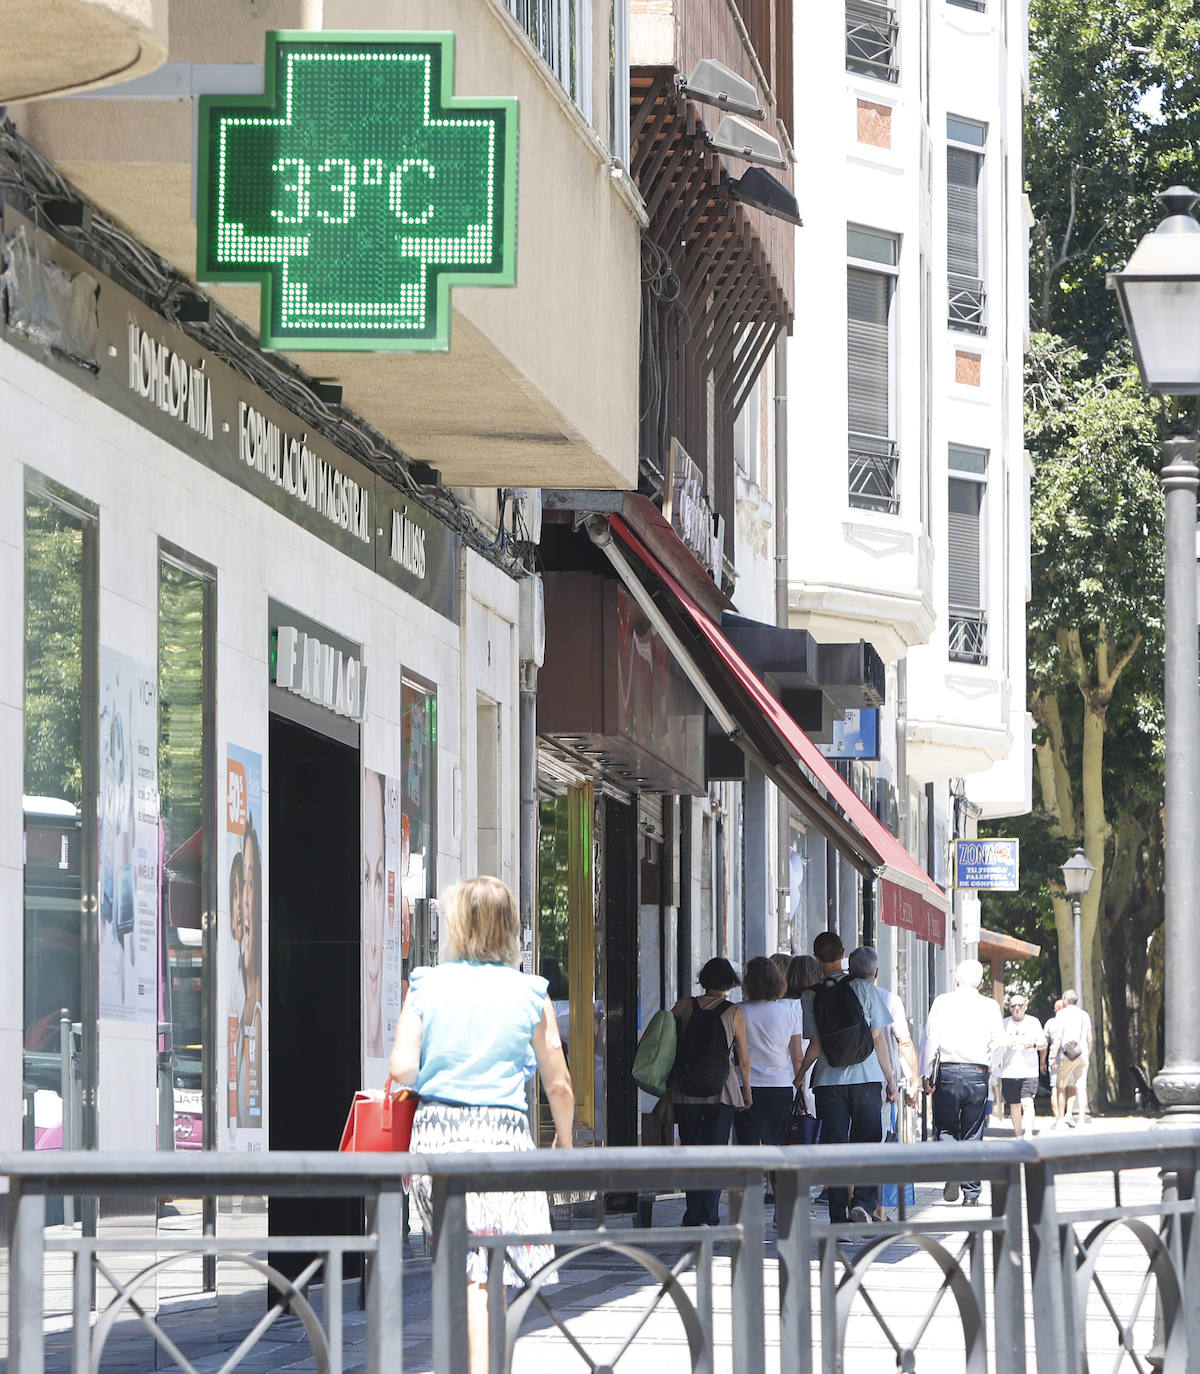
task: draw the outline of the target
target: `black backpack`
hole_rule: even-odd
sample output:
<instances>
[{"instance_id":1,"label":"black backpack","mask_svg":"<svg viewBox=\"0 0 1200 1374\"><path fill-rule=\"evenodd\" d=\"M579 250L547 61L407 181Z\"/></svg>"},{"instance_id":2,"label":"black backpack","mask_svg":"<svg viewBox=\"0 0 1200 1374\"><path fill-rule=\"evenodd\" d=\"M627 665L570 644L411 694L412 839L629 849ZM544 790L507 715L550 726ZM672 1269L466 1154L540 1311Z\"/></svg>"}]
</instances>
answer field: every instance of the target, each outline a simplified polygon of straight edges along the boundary
<instances>
[{"instance_id":1,"label":"black backpack","mask_svg":"<svg viewBox=\"0 0 1200 1374\"><path fill-rule=\"evenodd\" d=\"M701 1008L697 999L692 999L691 1013L682 1030L675 1064L676 1086L685 1097L714 1097L721 1093L730 1070L730 1041L721 1017L730 1004L725 998L710 1010Z\"/></svg>"},{"instance_id":2,"label":"black backpack","mask_svg":"<svg viewBox=\"0 0 1200 1374\"><path fill-rule=\"evenodd\" d=\"M823 1056L831 1067L847 1067L863 1062L872 1052L874 1047L872 1034L866 1022L862 1004L854 989L851 977L847 974L834 983L823 983L814 990L812 1009Z\"/></svg>"}]
</instances>

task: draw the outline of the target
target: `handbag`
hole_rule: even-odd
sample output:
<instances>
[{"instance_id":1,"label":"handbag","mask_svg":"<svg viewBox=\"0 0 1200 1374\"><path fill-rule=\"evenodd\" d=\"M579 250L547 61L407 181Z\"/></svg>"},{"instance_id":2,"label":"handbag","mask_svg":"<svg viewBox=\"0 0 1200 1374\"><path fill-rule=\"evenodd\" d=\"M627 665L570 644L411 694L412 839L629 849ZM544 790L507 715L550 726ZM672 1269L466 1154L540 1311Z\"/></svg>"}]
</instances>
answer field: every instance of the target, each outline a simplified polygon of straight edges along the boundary
<instances>
[{"instance_id":1,"label":"handbag","mask_svg":"<svg viewBox=\"0 0 1200 1374\"><path fill-rule=\"evenodd\" d=\"M339 1152L409 1152L413 1120L419 1101L416 1091L410 1087L401 1087L392 1095L392 1080L389 1076L383 1090L360 1090L355 1093L341 1139Z\"/></svg>"},{"instance_id":2,"label":"handbag","mask_svg":"<svg viewBox=\"0 0 1200 1374\"><path fill-rule=\"evenodd\" d=\"M782 1144L790 1146L795 1145L812 1145L818 1143L820 1132L820 1121L808 1111L802 1093L798 1093L784 1129Z\"/></svg>"}]
</instances>

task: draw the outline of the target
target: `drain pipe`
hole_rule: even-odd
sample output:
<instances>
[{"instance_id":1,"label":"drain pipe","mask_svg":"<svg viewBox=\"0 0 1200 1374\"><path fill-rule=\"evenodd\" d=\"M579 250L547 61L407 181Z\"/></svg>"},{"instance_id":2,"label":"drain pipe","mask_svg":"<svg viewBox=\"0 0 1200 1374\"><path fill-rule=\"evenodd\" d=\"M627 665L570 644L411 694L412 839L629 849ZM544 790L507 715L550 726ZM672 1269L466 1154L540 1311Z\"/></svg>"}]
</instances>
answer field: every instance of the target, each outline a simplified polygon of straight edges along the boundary
<instances>
[{"instance_id":1,"label":"drain pipe","mask_svg":"<svg viewBox=\"0 0 1200 1374\"><path fill-rule=\"evenodd\" d=\"M776 625L787 628L789 622L788 581L788 417L787 334L781 332L776 339L774 359L774 476L775 602ZM782 791L777 791L777 889L779 897L777 917L777 948L799 953L807 951L807 931L799 932L789 929L791 884L790 863L790 803Z\"/></svg>"}]
</instances>

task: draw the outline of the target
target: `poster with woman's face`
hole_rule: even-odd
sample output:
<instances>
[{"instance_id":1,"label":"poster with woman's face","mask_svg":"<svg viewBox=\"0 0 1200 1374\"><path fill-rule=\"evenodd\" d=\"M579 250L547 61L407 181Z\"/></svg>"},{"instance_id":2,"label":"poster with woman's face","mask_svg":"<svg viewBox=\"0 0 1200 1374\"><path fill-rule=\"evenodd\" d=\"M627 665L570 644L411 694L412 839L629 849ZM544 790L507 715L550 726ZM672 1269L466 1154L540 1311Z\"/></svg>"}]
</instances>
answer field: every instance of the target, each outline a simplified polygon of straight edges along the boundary
<instances>
[{"instance_id":1,"label":"poster with woman's face","mask_svg":"<svg viewBox=\"0 0 1200 1374\"><path fill-rule=\"evenodd\" d=\"M265 1047L263 1010L262 855L262 755L230 745L226 760L227 918L219 928L219 946L226 954L220 961L226 1029L227 1147L241 1152L265 1149L264 1091Z\"/></svg>"},{"instance_id":2,"label":"poster with woman's face","mask_svg":"<svg viewBox=\"0 0 1200 1374\"><path fill-rule=\"evenodd\" d=\"M362 845L362 906L364 1067L369 1075L375 1071L368 1061L385 1059L390 1050L400 1006L401 924L400 860L401 844L400 781L369 769L364 770Z\"/></svg>"}]
</instances>

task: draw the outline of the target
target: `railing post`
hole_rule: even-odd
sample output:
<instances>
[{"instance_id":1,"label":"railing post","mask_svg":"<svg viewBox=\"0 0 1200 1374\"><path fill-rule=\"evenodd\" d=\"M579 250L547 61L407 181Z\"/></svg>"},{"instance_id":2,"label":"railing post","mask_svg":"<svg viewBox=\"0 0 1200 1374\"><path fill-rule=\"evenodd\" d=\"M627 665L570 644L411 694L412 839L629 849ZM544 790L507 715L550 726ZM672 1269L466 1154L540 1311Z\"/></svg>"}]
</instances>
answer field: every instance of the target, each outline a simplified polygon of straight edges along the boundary
<instances>
[{"instance_id":1,"label":"railing post","mask_svg":"<svg viewBox=\"0 0 1200 1374\"><path fill-rule=\"evenodd\" d=\"M1025 1323L1023 1274L1023 1233L1020 1165L1011 1165L1002 1180L991 1180L991 1197L993 1217L1004 1217L1005 1226L1002 1234L993 1233L993 1289L996 1374L1026 1374Z\"/></svg>"},{"instance_id":2,"label":"railing post","mask_svg":"<svg viewBox=\"0 0 1200 1374\"><path fill-rule=\"evenodd\" d=\"M366 1304L367 1314L367 1374L402 1374L403 1359L402 1254L403 1232L403 1196L398 1178L389 1187L381 1187L373 1202L372 1229L376 1239L375 1253L368 1267ZM330 1298L327 1268L326 1300L328 1317ZM336 1335L340 1353L342 1336L340 1328ZM340 1262L336 1267L339 1285L341 1270ZM340 1285L337 1300L340 1308ZM330 1333L331 1349L334 1333Z\"/></svg>"},{"instance_id":3,"label":"railing post","mask_svg":"<svg viewBox=\"0 0 1200 1374\"><path fill-rule=\"evenodd\" d=\"M1179 1220L1181 1262L1178 1276L1181 1295L1181 1316L1185 1328L1187 1358L1190 1366L1195 1366L1200 1360L1200 1230L1198 1208L1200 1201L1197 1196L1195 1150L1191 1167L1179 1170L1177 1175L1179 1200L1191 1203L1191 1213L1180 1213Z\"/></svg>"},{"instance_id":4,"label":"railing post","mask_svg":"<svg viewBox=\"0 0 1200 1374\"><path fill-rule=\"evenodd\" d=\"M465 1180L457 1177L452 1180L435 1175L432 1179L433 1242L434 1248L432 1271L432 1337L434 1374L463 1374L468 1364L467 1324L464 1318L466 1290L466 1261L468 1247Z\"/></svg>"},{"instance_id":5,"label":"railing post","mask_svg":"<svg viewBox=\"0 0 1200 1374\"><path fill-rule=\"evenodd\" d=\"M1060 1223L1057 1213L1055 1174L1041 1161L1025 1166L1026 1204L1029 1224L1032 1288L1038 1374L1078 1374L1080 1351L1074 1342L1074 1255L1064 1256Z\"/></svg>"},{"instance_id":6,"label":"railing post","mask_svg":"<svg viewBox=\"0 0 1200 1374\"><path fill-rule=\"evenodd\" d=\"M780 1360L781 1374L812 1374L812 1308L810 1262L812 1238L808 1176L781 1170L776 1173L775 1212L779 1266Z\"/></svg>"},{"instance_id":7,"label":"railing post","mask_svg":"<svg viewBox=\"0 0 1200 1374\"><path fill-rule=\"evenodd\" d=\"M765 1374L765 1339L763 1281L764 1249L764 1208L761 1175L755 1173L730 1185L730 1220L741 1226L742 1236L732 1247L731 1268L732 1348L738 1353L738 1374Z\"/></svg>"},{"instance_id":8,"label":"railing post","mask_svg":"<svg viewBox=\"0 0 1200 1374\"><path fill-rule=\"evenodd\" d=\"M31 1190L20 1178L11 1178L8 1198L9 1218L9 1374L43 1374L44 1366L43 1321L45 1194Z\"/></svg>"}]
</instances>

